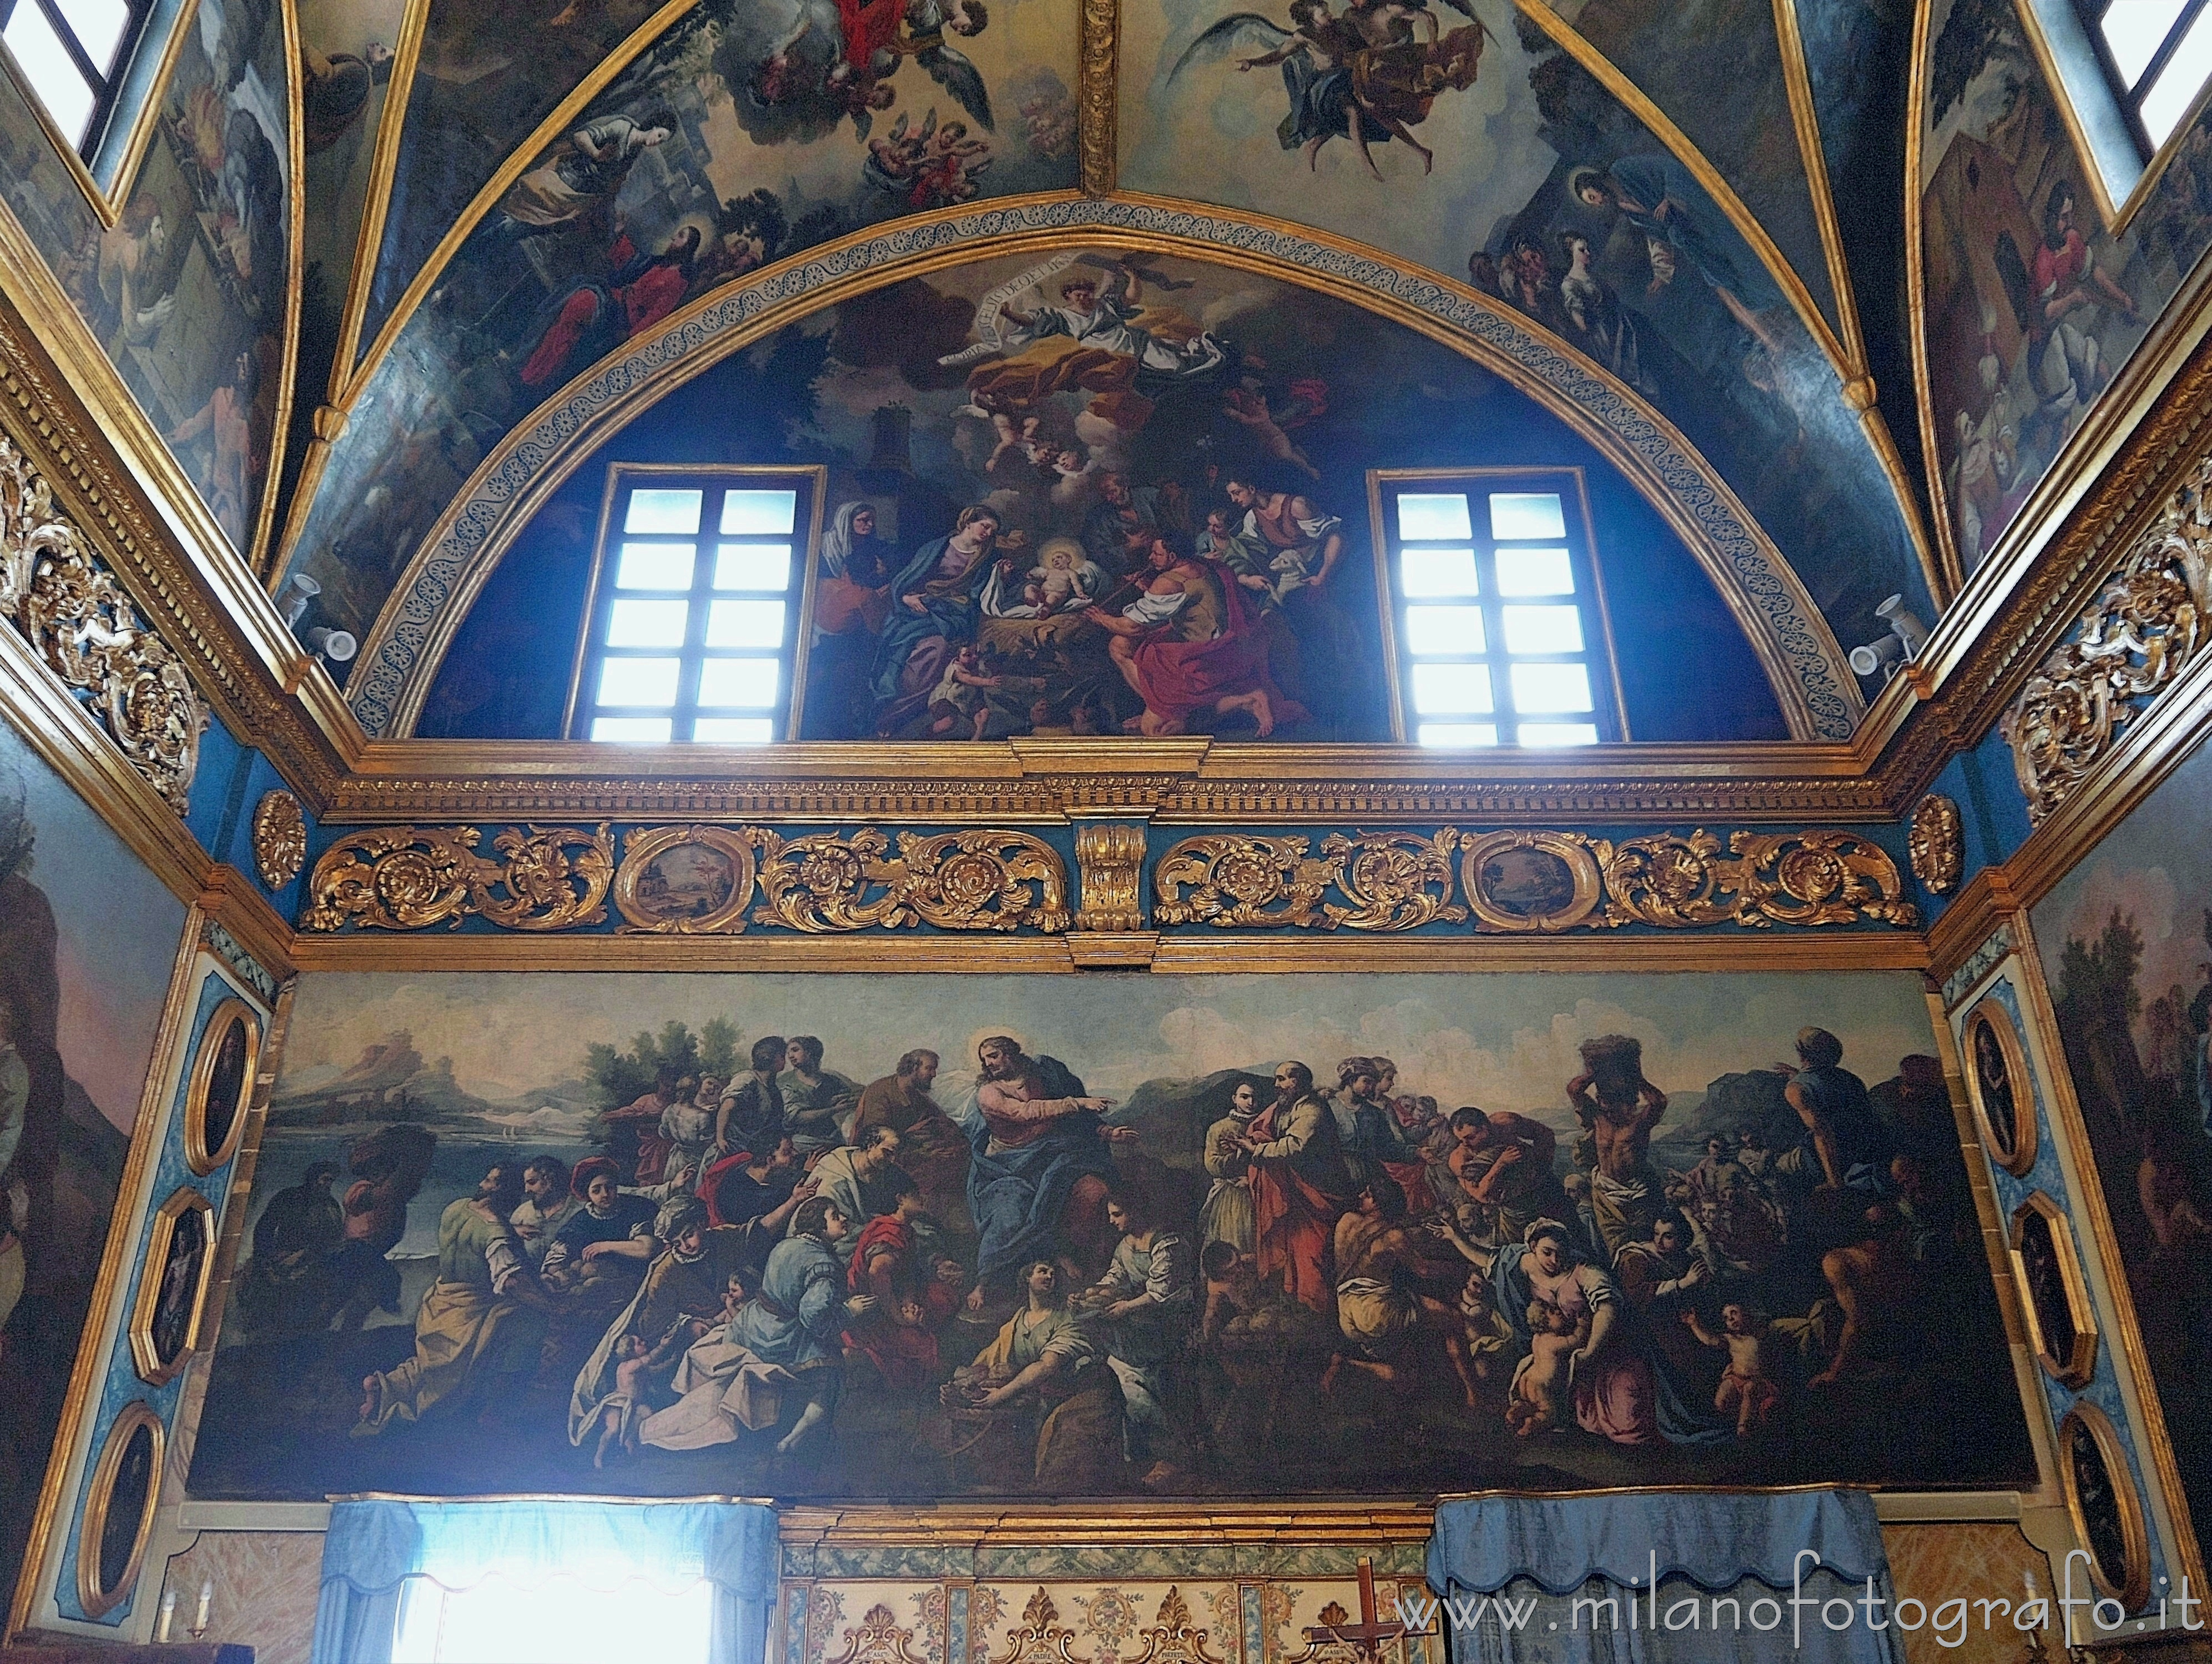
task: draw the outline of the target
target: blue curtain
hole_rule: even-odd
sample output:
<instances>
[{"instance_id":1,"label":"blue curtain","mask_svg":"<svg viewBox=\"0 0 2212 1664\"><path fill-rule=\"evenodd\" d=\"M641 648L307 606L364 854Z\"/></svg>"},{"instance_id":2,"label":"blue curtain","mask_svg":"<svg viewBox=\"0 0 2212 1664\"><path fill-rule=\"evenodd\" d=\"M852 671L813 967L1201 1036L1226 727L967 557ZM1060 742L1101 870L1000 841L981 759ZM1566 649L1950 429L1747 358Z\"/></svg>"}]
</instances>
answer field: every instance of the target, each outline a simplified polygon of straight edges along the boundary
<instances>
[{"instance_id":1,"label":"blue curtain","mask_svg":"<svg viewBox=\"0 0 2212 1664\"><path fill-rule=\"evenodd\" d=\"M468 1588L495 1572L518 1582L562 1576L606 1591L641 1580L665 1593L676 1594L706 1579L714 1588L710 1656L719 1664L761 1664L777 1578L777 1533L775 1510L762 1504L706 1502L632 1503L577 1500L463 1502L390 1497L334 1503L325 1544L313 1664L389 1664L404 1580L422 1576L451 1591Z\"/></svg>"},{"instance_id":2,"label":"blue curtain","mask_svg":"<svg viewBox=\"0 0 2212 1664\"><path fill-rule=\"evenodd\" d=\"M1440 1503L1427 1558L1427 1582L1447 1602L1455 1664L1729 1664L1788 1655L1806 1664L1898 1664L1904 1654L1891 1618L1895 1603L1871 1496L1862 1491L1814 1490L1770 1494L1661 1492L1556 1498L1489 1497Z\"/></svg>"}]
</instances>

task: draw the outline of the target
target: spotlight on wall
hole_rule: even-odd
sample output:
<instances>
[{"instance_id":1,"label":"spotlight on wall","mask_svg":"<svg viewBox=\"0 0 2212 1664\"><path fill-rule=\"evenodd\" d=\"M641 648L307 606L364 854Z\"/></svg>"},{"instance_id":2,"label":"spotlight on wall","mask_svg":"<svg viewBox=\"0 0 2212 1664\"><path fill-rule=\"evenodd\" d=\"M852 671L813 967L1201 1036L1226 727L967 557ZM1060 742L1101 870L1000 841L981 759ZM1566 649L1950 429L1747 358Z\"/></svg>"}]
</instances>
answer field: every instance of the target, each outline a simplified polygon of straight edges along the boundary
<instances>
[{"instance_id":1,"label":"spotlight on wall","mask_svg":"<svg viewBox=\"0 0 2212 1664\"><path fill-rule=\"evenodd\" d=\"M1929 632L1926 625L1905 606L1902 594L1893 594L1875 608L1876 617L1885 619L1902 643L1906 658L1916 656L1928 643Z\"/></svg>"},{"instance_id":2,"label":"spotlight on wall","mask_svg":"<svg viewBox=\"0 0 2212 1664\"><path fill-rule=\"evenodd\" d=\"M320 657L333 664L343 664L352 660L357 650L356 638L349 631L318 626L307 631L305 643Z\"/></svg>"},{"instance_id":3,"label":"spotlight on wall","mask_svg":"<svg viewBox=\"0 0 2212 1664\"><path fill-rule=\"evenodd\" d=\"M1863 678L1879 676L1886 685L1904 662L1917 655L1929 640L1928 628L1905 605L1902 594L1893 594L1875 608L1876 616L1889 625L1891 632L1850 650L1847 660L1853 673Z\"/></svg>"},{"instance_id":4,"label":"spotlight on wall","mask_svg":"<svg viewBox=\"0 0 2212 1664\"><path fill-rule=\"evenodd\" d=\"M319 582L303 573L294 573L279 593L279 604L287 628L295 630L309 608L322 591Z\"/></svg>"}]
</instances>

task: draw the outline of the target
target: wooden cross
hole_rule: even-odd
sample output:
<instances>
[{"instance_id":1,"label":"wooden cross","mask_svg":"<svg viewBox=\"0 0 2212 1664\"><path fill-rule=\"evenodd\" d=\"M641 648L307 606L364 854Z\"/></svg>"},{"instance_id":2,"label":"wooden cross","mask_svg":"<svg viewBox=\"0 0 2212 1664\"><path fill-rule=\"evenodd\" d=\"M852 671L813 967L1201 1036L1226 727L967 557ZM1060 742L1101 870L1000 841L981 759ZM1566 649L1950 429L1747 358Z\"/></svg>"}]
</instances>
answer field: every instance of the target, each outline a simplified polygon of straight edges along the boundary
<instances>
[{"instance_id":1,"label":"wooden cross","mask_svg":"<svg viewBox=\"0 0 2212 1664\"><path fill-rule=\"evenodd\" d=\"M1330 1621L1330 1610L1325 1609L1321 1615L1323 1622L1304 1630L1310 1647L1331 1642L1352 1647L1364 1660L1376 1661L1387 1643L1403 1637L1407 1628L1401 1622L1380 1622L1372 1559L1364 1556L1358 1563L1361 1620L1356 1624Z\"/></svg>"}]
</instances>

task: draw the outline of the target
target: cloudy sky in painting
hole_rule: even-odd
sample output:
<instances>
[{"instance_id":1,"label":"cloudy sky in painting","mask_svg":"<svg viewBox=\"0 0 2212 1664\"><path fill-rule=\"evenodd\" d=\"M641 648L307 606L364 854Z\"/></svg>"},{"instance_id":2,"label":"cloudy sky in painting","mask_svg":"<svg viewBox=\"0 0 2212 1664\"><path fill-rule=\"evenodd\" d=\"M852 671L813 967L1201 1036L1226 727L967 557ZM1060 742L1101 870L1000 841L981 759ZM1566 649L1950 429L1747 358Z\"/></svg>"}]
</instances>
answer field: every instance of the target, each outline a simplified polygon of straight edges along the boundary
<instances>
[{"instance_id":1,"label":"cloudy sky in painting","mask_svg":"<svg viewBox=\"0 0 2212 1664\"><path fill-rule=\"evenodd\" d=\"M1120 1098L1142 1082L1301 1058L1328 1075L1343 1055L1384 1053L1401 1064L1401 1090L1566 1118L1561 1087L1578 1069L1577 1042L1615 1031L1643 1039L1648 1076L1671 1092L1700 1091L1716 1077L1785 1058L1798 1028L1818 1021L1845 1039L1848 1063L1871 1082L1889 1076L1902 1054L1932 1049L1919 979L1911 974L1603 976L1498 973L1482 975L1071 976L921 975L312 975L303 979L285 1055L283 1090L310 1088L393 1033L405 1031L427 1061L450 1055L460 1085L495 1102L576 1076L586 1042L620 1040L674 1019L695 1027L716 1015L737 1023L747 1042L764 1033L812 1033L824 1039L829 1065L862 1081L888 1072L901 1051L927 1045L945 1058L940 1096L963 1091L976 1040L1003 1030L1071 1064L1094 1092Z\"/></svg>"}]
</instances>

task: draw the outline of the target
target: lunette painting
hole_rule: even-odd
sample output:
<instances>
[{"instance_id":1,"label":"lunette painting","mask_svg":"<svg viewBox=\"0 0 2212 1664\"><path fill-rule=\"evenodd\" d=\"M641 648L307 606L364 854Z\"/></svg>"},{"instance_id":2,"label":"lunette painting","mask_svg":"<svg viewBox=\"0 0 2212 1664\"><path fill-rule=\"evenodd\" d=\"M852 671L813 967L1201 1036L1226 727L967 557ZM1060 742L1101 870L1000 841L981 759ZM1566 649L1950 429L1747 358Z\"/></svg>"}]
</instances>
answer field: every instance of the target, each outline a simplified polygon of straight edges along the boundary
<instances>
[{"instance_id":1,"label":"lunette painting","mask_svg":"<svg viewBox=\"0 0 2212 1664\"><path fill-rule=\"evenodd\" d=\"M15 1586L92 1296L184 920L184 909L92 812L4 723L0 723L0 1400L9 1410L0 1419L0 1598Z\"/></svg>"},{"instance_id":2,"label":"lunette painting","mask_svg":"<svg viewBox=\"0 0 2212 1664\"><path fill-rule=\"evenodd\" d=\"M1787 732L1757 660L1702 569L1649 503L1566 423L1487 369L1415 331L1321 293L1211 261L1079 246L947 268L824 309L757 343L640 413L535 515L481 594L429 693L416 731L426 737L555 737L573 653L607 460L820 463L830 468L814 578L800 738L991 740L1016 735L1198 732L1288 741L1388 740L1390 731L1366 472L1390 468L1580 468L1637 738L1765 738ZM1694 686L1673 669L1688 657L1705 667Z\"/></svg>"},{"instance_id":3,"label":"lunette painting","mask_svg":"<svg viewBox=\"0 0 2212 1664\"><path fill-rule=\"evenodd\" d=\"M2206 814L2212 811L2212 759L2201 751L2130 814L2035 908L2031 917L2101 1190L2191 1513L2201 1537L2212 1521L2212 856L2202 838Z\"/></svg>"},{"instance_id":4,"label":"lunette painting","mask_svg":"<svg viewBox=\"0 0 2212 1664\"><path fill-rule=\"evenodd\" d=\"M2008 1487L2032 1476L2023 1422L1917 978L1858 975L1151 977L1090 984L1049 977L322 975L304 979L262 1149L263 1186L222 1338L190 1480L195 1496L280 1499L375 1488L450 1494L545 1490L810 1496L1420 1494L1482 1485L1869 1484Z\"/></svg>"}]
</instances>

